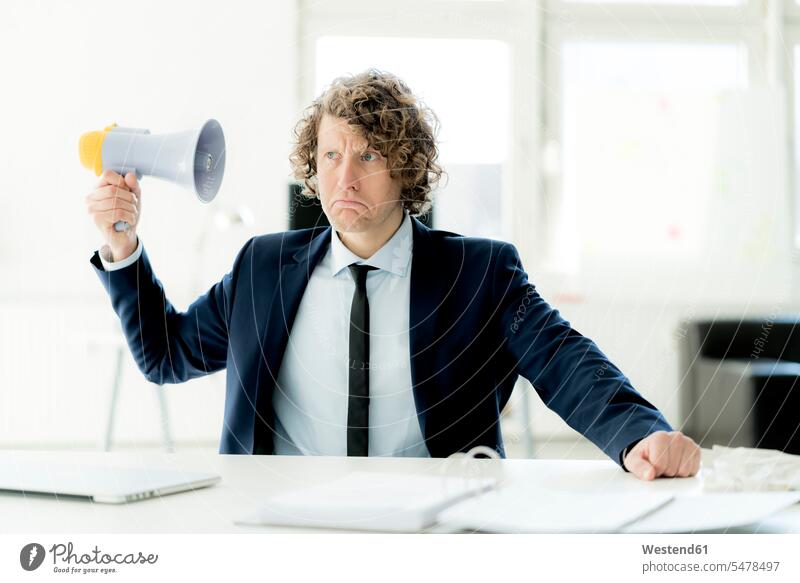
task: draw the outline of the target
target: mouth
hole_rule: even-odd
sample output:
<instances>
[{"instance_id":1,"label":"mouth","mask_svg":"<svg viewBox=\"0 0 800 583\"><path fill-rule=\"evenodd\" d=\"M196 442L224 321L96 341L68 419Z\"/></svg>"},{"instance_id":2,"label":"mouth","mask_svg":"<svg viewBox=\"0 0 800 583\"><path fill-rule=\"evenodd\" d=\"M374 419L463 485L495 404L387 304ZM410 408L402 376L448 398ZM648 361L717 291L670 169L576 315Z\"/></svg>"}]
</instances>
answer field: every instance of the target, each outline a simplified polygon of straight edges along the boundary
<instances>
[{"instance_id":1,"label":"mouth","mask_svg":"<svg viewBox=\"0 0 800 583\"><path fill-rule=\"evenodd\" d=\"M339 199L335 201L332 205L345 208L364 208L365 206L364 204L355 200L351 199Z\"/></svg>"}]
</instances>

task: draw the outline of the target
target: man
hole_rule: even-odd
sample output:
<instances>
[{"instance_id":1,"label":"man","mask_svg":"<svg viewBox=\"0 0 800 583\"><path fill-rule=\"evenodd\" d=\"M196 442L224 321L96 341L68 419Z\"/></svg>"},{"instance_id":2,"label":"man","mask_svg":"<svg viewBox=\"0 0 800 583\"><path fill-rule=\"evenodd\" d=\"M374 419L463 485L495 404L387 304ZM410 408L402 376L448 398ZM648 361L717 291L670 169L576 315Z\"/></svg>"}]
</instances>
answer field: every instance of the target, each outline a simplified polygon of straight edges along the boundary
<instances>
[{"instance_id":1,"label":"man","mask_svg":"<svg viewBox=\"0 0 800 583\"><path fill-rule=\"evenodd\" d=\"M435 117L396 76L374 70L337 80L308 109L296 129L296 144L290 160L308 196L318 196L332 228L278 233L253 238L241 250L230 273L181 314L167 300L136 234L142 193L134 176L108 172L87 199L88 211L109 243L91 259L121 321L136 362L150 382L175 383L226 368L228 372L224 424L220 448L222 453L429 456L445 456L483 444L504 455L499 419L519 373L529 379L546 404L618 463L641 478L695 475L699 466L699 448L692 440L671 428L659 411L641 396L593 342L579 333L541 298L523 270L516 249L511 244L428 229L413 216L427 211L431 190L441 175L434 136ZM120 219L130 224L130 230L118 234L112 227Z\"/></svg>"}]
</instances>

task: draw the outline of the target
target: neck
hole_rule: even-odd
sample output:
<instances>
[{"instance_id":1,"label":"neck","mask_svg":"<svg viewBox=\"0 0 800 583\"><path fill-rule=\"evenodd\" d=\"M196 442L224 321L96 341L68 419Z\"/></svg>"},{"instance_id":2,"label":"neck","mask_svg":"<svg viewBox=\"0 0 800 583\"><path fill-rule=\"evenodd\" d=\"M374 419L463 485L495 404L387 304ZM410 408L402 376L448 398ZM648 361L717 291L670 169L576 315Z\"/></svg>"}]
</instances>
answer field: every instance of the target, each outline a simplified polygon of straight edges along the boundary
<instances>
[{"instance_id":1,"label":"neck","mask_svg":"<svg viewBox=\"0 0 800 583\"><path fill-rule=\"evenodd\" d=\"M399 228L404 218L404 213L402 207L398 207L397 212L393 213L376 229L363 232L337 232L341 241L349 250L362 259L367 259L376 253L395 233Z\"/></svg>"}]
</instances>

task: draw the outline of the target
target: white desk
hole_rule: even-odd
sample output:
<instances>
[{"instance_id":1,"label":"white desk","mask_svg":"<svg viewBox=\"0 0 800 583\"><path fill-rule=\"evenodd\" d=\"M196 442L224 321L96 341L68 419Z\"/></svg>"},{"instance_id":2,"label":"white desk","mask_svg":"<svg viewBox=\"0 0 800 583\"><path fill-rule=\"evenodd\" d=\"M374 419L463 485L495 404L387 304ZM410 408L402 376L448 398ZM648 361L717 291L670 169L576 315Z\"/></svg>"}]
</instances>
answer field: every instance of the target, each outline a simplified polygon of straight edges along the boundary
<instances>
[{"instance_id":1,"label":"white desk","mask_svg":"<svg viewBox=\"0 0 800 583\"><path fill-rule=\"evenodd\" d=\"M334 479L355 470L407 473L442 473L445 460L412 458L371 458L220 455L215 453L99 453L0 451L0 469L7 472L16 462L33 461L148 468L161 467L214 472L222 476L222 482L210 488L122 505L95 504L79 500L5 493L0 493L0 533L158 533L297 532L299 530L237 526L233 522L257 509L269 495ZM610 461L496 460L477 460L492 475L501 477L503 481L524 482L539 488L547 487L566 492L616 491L621 492L652 491L682 493L697 493L701 485L699 479L661 479L647 484L623 472ZM753 527L728 532L769 532L800 533L800 503ZM448 472L454 469L451 460Z\"/></svg>"}]
</instances>

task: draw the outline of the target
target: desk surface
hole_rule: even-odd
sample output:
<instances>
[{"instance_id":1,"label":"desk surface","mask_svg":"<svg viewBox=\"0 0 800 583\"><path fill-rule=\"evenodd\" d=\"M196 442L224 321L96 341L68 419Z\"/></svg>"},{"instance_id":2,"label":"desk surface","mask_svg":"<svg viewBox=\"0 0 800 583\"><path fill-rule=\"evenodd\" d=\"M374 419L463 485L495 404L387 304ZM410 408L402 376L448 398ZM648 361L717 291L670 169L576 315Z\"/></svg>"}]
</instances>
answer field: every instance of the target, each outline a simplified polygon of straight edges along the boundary
<instances>
[{"instance_id":1,"label":"desk surface","mask_svg":"<svg viewBox=\"0 0 800 583\"><path fill-rule=\"evenodd\" d=\"M96 504L79 500L8 493L0 493L0 533L157 533L298 532L299 529L237 526L233 521L251 513L263 504L268 496L300 487L326 482L356 470L405 473L450 474L460 470L456 460L417 458L371 458L219 455L211 452L174 453L133 453L6 451L0 453L0 470L11 471L17 462L32 462L139 468L165 468L213 472L222 476L221 484L194 492L188 492L122 505ZM691 494L701 491L699 478L677 479L660 479L649 483L641 481L622 471L610 461L542 460L485 460L474 460L482 474L497 477L504 483L529 483L532 487L556 489L561 492L639 492L643 491ZM767 532L800 533L800 504L797 504L756 525L728 532Z\"/></svg>"}]
</instances>

